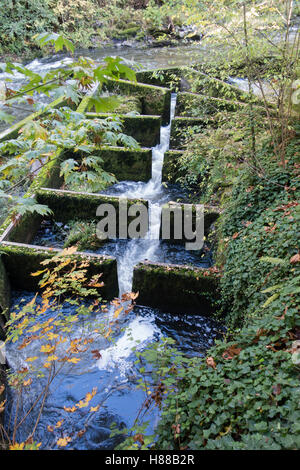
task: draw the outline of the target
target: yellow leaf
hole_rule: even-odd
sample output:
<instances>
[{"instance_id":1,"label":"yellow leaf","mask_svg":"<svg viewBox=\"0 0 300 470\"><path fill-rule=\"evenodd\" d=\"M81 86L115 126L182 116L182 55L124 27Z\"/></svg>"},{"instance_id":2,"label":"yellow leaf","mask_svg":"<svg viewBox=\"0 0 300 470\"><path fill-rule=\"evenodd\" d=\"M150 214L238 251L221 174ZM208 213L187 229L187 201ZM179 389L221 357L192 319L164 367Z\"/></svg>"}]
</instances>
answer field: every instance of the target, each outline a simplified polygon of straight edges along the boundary
<instances>
[{"instance_id":1,"label":"yellow leaf","mask_svg":"<svg viewBox=\"0 0 300 470\"><path fill-rule=\"evenodd\" d=\"M67 360L67 362L73 363L75 364L79 362L80 362L81 359L79 358L74 357L72 358Z\"/></svg>"},{"instance_id":2,"label":"yellow leaf","mask_svg":"<svg viewBox=\"0 0 300 470\"><path fill-rule=\"evenodd\" d=\"M46 269L44 270L39 271L32 273L31 272L31 276L36 277L34 276L39 276L40 275L46 271Z\"/></svg>"},{"instance_id":3,"label":"yellow leaf","mask_svg":"<svg viewBox=\"0 0 300 470\"><path fill-rule=\"evenodd\" d=\"M49 345L51 344L46 344L48 345L42 345L40 349L40 351L44 353L49 354L53 352L54 352L55 348L56 347Z\"/></svg>"},{"instance_id":4,"label":"yellow leaf","mask_svg":"<svg viewBox=\"0 0 300 470\"><path fill-rule=\"evenodd\" d=\"M75 246L68 248L61 251L60 256L68 256L73 254L77 251L77 247Z\"/></svg>"},{"instance_id":5,"label":"yellow leaf","mask_svg":"<svg viewBox=\"0 0 300 470\"><path fill-rule=\"evenodd\" d=\"M9 449L12 450L24 450L25 444L23 441L22 443L18 444L20 443L15 443L14 445L10 445Z\"/></svg>"},{"instance_id":6,"label":"yellow leaf","mask_svg":"<svg viewBox=\"0 0 300 470\"><path fill-rule=\"evenodd\" d=\"M122 311L123 309L123 307L122 307L118 309L114 312L114 318L118 318L118 317Z\"/></svg>"},{"instance_id":7,"label":"yellow leaf","mask_svg":"<svg viewBox=\"0 0 300 470\"><path fill-rule=\"evenodd\" d=\"M36 356L34 357L30 357L25 359L26 362L33 362L39 358Z\"/></svg>"},{"instance_id":8,"label":"yellow leaf","mask_svg":"<svg viewBox=\"0 0 300 470\"><path fill-rule=\"evenodd\" d=\"M70 437L66 436L66 437L58 439L59 440L55 443L60 447L65 447L69 444L68 443L72 441L72 439Z\"/></svg>"},{"instance_id":9,"label":"yellow leaf","mask_svg":"<svg viewBox=\"0 0 300 470\"><path fill-rule=\"evenodd\" d=\"M90 412L97 412L99 410L100 406L101 405L96 405L98 406L92 407L90 408Z\"/></svg>"},{"instance_id":10,"label":"yellow leaf","mask_svg":"<svg viewBox=\"0 0 300 470\"><path fill-rule=\"evenodd\" d=\"M59 336L58 334L54 334L53 332L49 333L48 332L47 336L49 340L53 340L58 338Z\"/></svg>"},{"instance_id":11,"label":"yellow leaf","mask_svg":"<svg viewBox=\"0 0 300 470\"><path fill-rule=\"evenodd\" d=\"M72 413L76 411L77 409L75 406L71 407L65 407L64 405L64 410L67 412Z\"/></svg>"},{"instance_id":12,"label":"yellow leaf","mask_svg":"<svg viewBox=\"0 0 300 470\"><path fill-rule=\"evenodd\" d=\"M50 355L50 357L49 355L47 359L48 361L49 362L50 362L58 360L58 356L54 355Z\"/></svg>"},{"instance_id":13,"label":"yellow leaf","mask_svg":"<svg viewBox=\"0 0 300 470\"><path fill-rule=\"evenodd\" d=\"M26 386L24 387L31 385L32 381L31 377L30 379L27 380L23 382L23 386Z\"/></svg>"}]
</instances>

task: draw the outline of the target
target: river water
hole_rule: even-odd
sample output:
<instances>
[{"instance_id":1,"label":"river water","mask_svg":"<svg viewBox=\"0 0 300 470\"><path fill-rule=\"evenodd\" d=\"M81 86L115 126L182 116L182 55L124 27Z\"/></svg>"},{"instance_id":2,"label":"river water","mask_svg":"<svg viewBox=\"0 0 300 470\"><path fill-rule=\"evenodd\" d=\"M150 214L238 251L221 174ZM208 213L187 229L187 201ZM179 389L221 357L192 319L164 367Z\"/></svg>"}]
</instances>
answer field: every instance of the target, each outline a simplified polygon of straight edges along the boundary
<instances>
[{"instance_id":1,"label":"river water","mask_svg":"<svg viewBox=\"0 0 300 470\"><path fill-rule=\"evenodd\" d=\"M120 56L132 67L143 69L151 69L161 67L191 65L201 60L205 53L206 48L199 44L170 47L152 48L136 44L131 47L120 45L106 45L101 48L91 49L80 49L76 51L73 58L64 54L59 54L40 59L36 59L25 65L29 70L41 74L45 74L52 69L59 68L65 64L69 64L80 55L93 58L96 62L102 62L105 57L114 56ZM1 94L3 93L5 80L10 79L8 86L14 90L18 89L23 82L23 77L20 73L16 72L12 75L1 71L5 65L0 63L0 103L1 101ZM31 106L26 101L8 110L6 106L4 110L16 118L14 122L18 122L36 109ZM40 97L33 97L37 99L37 105L49 102L49 97ZM10 125L0 121L0 132Z\"/></svg>"},{"instance_id":2,"label":"river water","mask_svg":"<svg viewBox=\"0 0 300 470\"><path fill-rule=\"evenodd\" d=\"M211 319L186 313L177 315L138 305L131 313L120 317L117 326L113 331L111 342L100 337L92 347L100 351L101 359L91 361L91 355L86 353L79 364L67 366L51 386L51 391L41 420L36 433L36 439L43 444L43 448L56 448L53 442L53 435L46 430L49 425L54 426L61 418L74 435L86 426L86 433L80 438L74 437L68 448L81 449L112 449L121 441L121 436L110 437L112 423L116 423L119 429L131 427L146 397L144 392L136 388L138 377L133 349L143 350L146 346L164 336L173 338L176 342L177 347L190 356L202 355L220 333L220 326ZM123 181L108 189L105 193L131 198L143 198L149 201L150 215L149 231L145 239L121 240L108 242L99 252L116 256L118 264L118 275L120 294L131 291L133 270L134 265L143 260L164 261L183 264L187 263L206 267L210 266L211 260L207 258L203 260L198 256L179 247L165 246L159 241L161 206L166 202L175 198L177 193L162 186L162 169L164 154L169 149L171 119L175 115L176 95L172 94L170 124L161 128L160 144L153 148L152 178L148 183ZM88 426L85 425L86 414L77 412L73 415L64 411L63 406L72 407L95 387L98 389L95 399L97 403L102 402L99 411L95 413ZM17 349L18 343L7 344L7 358L12 371L26 366L25 355ZM71 337L78 337L95 326L98 319L92 316L87 320L82 318L72 332ZM30 392L24 394L22 406L24 410L31 404L43 383L43 379L32 385ZM19 306L33 298L33 294L28 292L14 292L13 301L13 310L18 312ZM20 442L31 429L35 413L26 420L16 436ZM9 410L6 414L7 425L9 420L9 414L14 415L16 404L14 393L9 390ZM154 429L159 416L157 410L152 410L148 417L150 430ZM27 357L39 355L39 344L27 347L25 351ZM74 313L74 306L64 304L63 314L68 315ZM101 317L101 322L108 323L112 314L110 310ZM38 358L36 366L42 366L42 357ZM45 313L45 318L54 314L50 310Z\"/></svg>"}]
</instances>

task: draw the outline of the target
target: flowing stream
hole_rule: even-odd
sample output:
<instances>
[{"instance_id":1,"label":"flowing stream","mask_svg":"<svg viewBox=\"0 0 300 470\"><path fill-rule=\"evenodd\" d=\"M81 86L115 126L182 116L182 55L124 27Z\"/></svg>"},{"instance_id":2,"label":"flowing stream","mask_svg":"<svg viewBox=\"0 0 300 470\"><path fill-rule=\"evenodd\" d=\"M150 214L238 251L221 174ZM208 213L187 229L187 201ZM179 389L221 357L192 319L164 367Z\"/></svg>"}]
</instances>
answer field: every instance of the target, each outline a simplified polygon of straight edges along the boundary
<instances>
[{"instance_id":1,"label":"flowing stream","mask_svg":"<svg viewBox=\"0 0 300 470\"><path fill-rule=\"evenodd\" d=\"M65 425L73 430L73 436L85 427L87 413L79 411L73 414L64 411L64 406L71 407L83 399L86 394L96 387L98 391L90 405L101 403L99 411L93 415L84 435L79 438L73 437L72 442L68 448L81 449L112 449L121 441L121 436L111 437L111 426L114 422L119 429L131 427L146 397L144 392L136 388L139 376L135 364L136 356L132 349L142 350L148 345L164 336L173 338L176 342L177 347L190 356L204 354L206 350L220 334L220 325L208 318L184 313L176 315L143 306L137 306L133 311L120 317L109 340L102 337L96 339L93 348L100 351L101 357L97 360L91 357L91 353L83 353L81 362L75 365L67 365L51 385L51 390L35 436L36 440L43 443L43 448L56 448L51 434L46 427L55 425L63 417ZM105 194L130 198L142 198L148 201L150 214L149 232L144 239L121 240L111 240L103 245L97 252L117 257L119 286L120 294L131 291L134 266L145 259L176 264L188 264L205 267L211 266L210 256L201 257L199 253L186 251L183 246L163 242L159 240L161 208L164 203L183 197L182 193L175 187L165 187L162 183L162 169L165 152L169 149L171 121L175 111L176 95L172 94L170 124L161 128L160 144L153 148L152 177L148 183L141 182L123 181L106 190ZM144 68L149 68L172 65L172 57L180 65L189 65L192 52L197 56L197 46L192 48L149 50L151 51L118 50L117 54L135 60L139 60ZM34 342L28 346L25 351L19 350L17 342L7 344L6 353L11 370L15 371L27 366L26 357L37 356L36 368L43 367L43 359L38 342ZM111 319L112 309L100 317L93 314L88 318L81 319L74 327L70 338L77 338L93 329L99 321L107 325ZM29 391L24 393L23 401L19 405L19 409L28 409L43 386L43 380L33 381ZM35 60L28 66L31 70L42 72L61 65L62 57L55 57L50 60ZM12 298L12 311L17 311L34 297L34 293L14 291ZM62 246L63 240L56 240L51 228L38 235L34 243L56 246ZM17 440L21 442L31 429L36 415L37 411L27 417L17 434ZM8 389L8 407L5 417L7 426L16 409L17 397L12 389ZM155 427L159 413L154 409L148 416L150 430ZM24 105L24 110L15 110L16 120L20 119L30 112L30 107ZM63 315L73 315L75 307L65 303L62 308ZM15 76L11 86L17 89L21 81L21 77ZM104 49L100 55L99 59L113 53ZM44 315L46 320L55 313L49 309ZM0 74L0 82L6 78L5 74ZM40 296L35 301L40 302Z\"/></svg>"},{"instance_id":2,"label":"flowing stream","mask_svg":"<svg viewBox=\"0 0 300 470\"><path fill-rule=\"evenodd\" d=\"M64 411L63 406L72 407L96 386L97 388L96 403L101 403L101 407L91 420L84 435L79 438L73 438L71 447L77 449L112 449L123 439L119 436L110 437L112 422L120 428L132 426L141 406L145 399L145 393L136 387L138 377L133 349L143 350L147 345L163 336L172 337L180 349L190 356L203 354L220 332L220 326L210 319L195 315L182 314L176 315L147 307L137 306L130 314L122 316L112 334L112 341L103 338L97 339L93 347L100 351L101 356L97 361L86 353L76 366L67 366L51 385L51 393L47 401L44 413L37 429L36 438L43 443L43 447L53 447L53 436L46 430L49 425L55 425L62 417L75 434L85 427L86 414L78 412L71 414ZM118 272L120 294L131 291L133 268L138 262L146 259L173 262L183 261L193 263L193 256L181 248L164 247L159 237L161 205L177 196L161 184L164 154L169 148L171 121L168 126L162 127L160 144L153 148L152 178L148 183L124 181L111 187L105 193L131 198L143 198L149 200L150 216L149 231L145 239L117 240L106 243L99 252L117 256ZM18 343L9 343L7 347L7 359L12 370L17 370L27 365L25 358L17 348ZM92 315L89 319L78 322L71 336L79 337L94 327L98 319ZM32 299L34 294L27 292L14 292L13 301L13 311L17 311L19 306ZM25 396L21 406L25 409L34 399L33 391L38 394L43 381L36 382ZM17 438L21 441L32 425L35 413L24 421L24 428L18 431ZM35 343L26 348L27 357L39 355L39 345ZM149 416L149 430L154 428L158 418L158 413L155 409ZM15 413L16 399L13 391L9 389L9 400L11 413ZM62 311L66 315L74 313L74 305L63 304ZM176 100L176 95L172 94L171 119L174 115ZM109 311L101 317L101 322L108 322L113 312ZM42 366L43 361L40 353L36 366ZM54 314L49 310L44 314L46 318ZM6 415L7 425L9 420L9 411Z\"/></svg>"}]
</instances>

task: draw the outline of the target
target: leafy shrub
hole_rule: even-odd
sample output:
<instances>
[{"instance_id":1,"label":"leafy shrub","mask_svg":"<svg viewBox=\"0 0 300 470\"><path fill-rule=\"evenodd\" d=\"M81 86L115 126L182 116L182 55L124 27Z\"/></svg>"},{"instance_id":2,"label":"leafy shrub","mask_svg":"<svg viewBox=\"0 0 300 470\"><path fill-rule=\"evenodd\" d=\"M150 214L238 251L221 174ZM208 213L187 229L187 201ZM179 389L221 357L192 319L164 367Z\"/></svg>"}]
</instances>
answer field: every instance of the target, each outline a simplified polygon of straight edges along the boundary
<instances>
[{"instance_id":1,"label":"leafy shrub","mask_svg":"<svg viewBox=\"0 0 300 470\"><path fill-rule=\"evenodd\" d=\"M70 224L71 228L70 232L65 241L64 246L65 248L73 246L76 246L79 251L86 250L96 250L103 245L104 241L98 238L96 232L96 222L89 222L91 223L83 222L71 222Z\"/></svg>"},{"instance_id":2,"label":"leafy shrub","mask_svg":"<svg viewBox=\"0 0 300 470\"><path fill-rule=\"evenodd\" d=\"M172 347L169 340L162 344L153 346L144 357L155 370L155 381L149 384L147 389L150 393L149 406L154 400L161 408L161 417L152 446L160 450L181 449L241 449L245 450L270 449L298 449L300 444L299 431L299 365L292 362L292 341L296 336L295 322L290 315L284 319L275 318L270 310L264 317L263 321L257 320L227 341L218 341L214 347L209 350L209 355L206 359L202 358L186 359ZM122 448L134 448L137 443L136 434L133 434Z\"/></svg>"},{"instance_id":3,"label":"leafy shrub","mask_svg":"<svg viewBox=\"0 0 300 470\"><path fill-rule=\"evenodd\" d=\"M51 0L36 0L32 1L20 0L16 2L11 0L0 0L0 7L1 12L0 19L0 30L1 40L0 53L7 52L14 53L18 53L28 47L32 46L31 39L33 35L44 31L48 29L52 30L57 26L57 21L53 11L51 9Z\"/></svg>"}]
</instances>

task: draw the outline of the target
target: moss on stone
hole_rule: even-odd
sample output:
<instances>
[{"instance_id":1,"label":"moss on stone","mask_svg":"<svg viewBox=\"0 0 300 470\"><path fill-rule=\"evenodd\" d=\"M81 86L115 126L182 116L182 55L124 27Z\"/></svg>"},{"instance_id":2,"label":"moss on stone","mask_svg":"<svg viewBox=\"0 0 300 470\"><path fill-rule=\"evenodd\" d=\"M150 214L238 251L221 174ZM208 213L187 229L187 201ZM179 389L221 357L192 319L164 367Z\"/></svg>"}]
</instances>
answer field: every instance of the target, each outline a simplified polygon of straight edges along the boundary
<instances>
[{"instance_id":1,"label":"moss on stone","mask_svg":"<svg viewBox=\"0 0 300 470\"><path fill-rule=\"evenodd\" d=\"M170 237L167 241L174 243L180 243L180 244L193 241L185 238L184 231L185 225L184 212L184 207L189 207L191 211L192 215L192 228L195 232L196 228L196 204L187 204L172 202L166 204L162 207L162 211L161 216L163 218L165 212L170 214ZM216 208L213 208L209 206L204 206L204 236L207 237L210 232L212 224L216 222L220 215L220 211ZM175 217L174 212L169 209L175 208L177 212L181 210L181 218L182 224L181 228L182 234L182 238L179 240L174 238L174 227ZM162 238L162 223L161 225L160 234L160 238Z\"/></svg>"},{"instance_id":2,"label":"moss on stone","mask_svg":"<svg viewBox=\"0 0 300 470\"><path fill-rule=\"evenodd\" d=\"M147 116L143 115L135 116L122 115L117 116L122 120L123 126L123 132L128 135L134 138L141 146L150 148L156 146L160 141L160 129L162 122L160 116ZM102 113L86 113L87 118L105 118L114 114Z\"/></svg>"},{"instance_id":3,"label":"moss on stone","mask_svg":"<svg viewBox=\"0 0 300 470\"><path fill-rule=\"evenodd\" d=\"M142 106L142 113L146 115L158 115L162 117L163 124L168 124L170 117L170 109L171 91L165 88L122 80L115 80L109 79L105 85L105 87L108 91L126 95L137 96L141 100Z\"/></svg>"},{"instance_id":4,"label":"moss on stone","mask_svg":"<svg viewBox=\"0 0 300 470\"><path fill-rule=\"evenodd\" d=\"M180 90L180 85L181 79L184 75L185 67L168 67L166 68L161 68L144 71L140 71L136 72L136 77L138 82L151 85L169 88L172 92L178 91L178 87Z\"/></svg>"},{"instance_id":5,"label":"moss on stone","mask_svg":"<svg viewBox=\"0 0 300 470\"><path fill-rule=\"evenodd\" d=\"M2 328L2 324L4 324L6 318L8 320L10 303L11 291L10 284L2 258L5 255L1 255L1 246L0 249L0 339L3 340L4 334L3 330L1 333Z\"/></svg>"},{"instance_id":6,"label":"moss on stone","mask_svg":"<svg viewBox=\"0 0 300 470\"><path fill-rule=\"evenodd\" d=\"M38 283L39 277L32 277L31 273L35 272L40 269L40 262L50 258L57 254L60 250L56 249L50 249L20 244L3 242L1 245L1 251L4 255L2 257L4 266L8 275L12 288L33 291L39 291ZM94 255L79 252L73 255L79 259L87 259L89 262L88 274L92 276L96 274L103 273L103 281L105 285L99 291L99 295L107 300L110 300L118 295L118 289L117 266L116 259L108 256Z\"/></svg>"},{"instance_id":7,"label":"moss on stone","mask_svg":"<svg viewBox=\"0 0 300 470\"><path fill-rule=\"evenodd\" d=\"M122 114L130 113L131 112L135 112L141 114L142 112L142 104L139 98L135 96L117 96L120 102L117 108L115 109L114 109L113 113Z\"/></svg>"},{"instance_id":8,"label":"moss on stone","mask_svg":"<svg viewBox=\"0 0 300 470\"><path fill-rule=\"evenodd\" d=\"M219 275L211 269L197 269L187 266L172 265L161 263L156 263L144 262L139 264L134 268L133 283L133 292L139 292L137 304L154 307L173 313L188 313L204 315L212 315L215 310L216 303L218 299L219 281Z\"/></svg>"},{"instance_id":9,"label":"moss on stone","mask_svg":"<svg viewBox=\"0 0 300 470\"><path fill-rule=\"evenodd\" d=\"M100 149L95 149L92 154L102 159L101 166L106 172L111 173L120 181L126 180L147 182L151 178L152 172L152 153L151 149L131 149L120 147L103 147ZM78 153L74 154L69 151L65 158L72 158L77 159L81 155Z\"/></svg>"},{"instance_id":10,"label":"moss on stone","mask_svg":"<svg viewBox=\"0 0 300 470\"><path fill-rule=\"evenodd\" d=\"M244 105L244 103L240 103L236 101L232 101L220 98L209 97L204 95L200 95L195 93L184 92L180 92L177 94L176 111L176 116L193 117L204 117L208 115L212 115L219 112L224 110L229 111L236 111L240 107Z\"/></svg>"},{"instance_id":11,"label":"moss on stone","mask_svg":"<svg viewBox=\"0 0 300 470\"><path fill-rule=\"evenodd\" d=\"M115 39L128 39L134 37L141 31L141 27L139 26L133 25L135 26L132 26L122 30L122 29L118 31L113 33L112 36Z\"/></svg>"},{"instance_id":12,"label":"moss on stone","mask_svg":"<svg viewBox=\"0 0 300 470\"><path fill-rule=\"evenodd\" d=\"M37 192L37 201L41 204L47 205L52 211L56 221L64 222L68 222L72 220L77 221L90 221L95 220L97 208L102 204L110 204L116 209L117 222L118 221L120 197L107 196L98 194L78 192L60 190L42 189ZM128 208L134 204L140 204L148 207L148 201L141 199L127 199ZM128 217L128 224L134 218Z\"/></svg>"}]
</instances>

